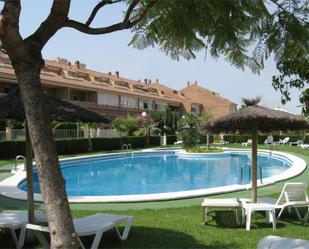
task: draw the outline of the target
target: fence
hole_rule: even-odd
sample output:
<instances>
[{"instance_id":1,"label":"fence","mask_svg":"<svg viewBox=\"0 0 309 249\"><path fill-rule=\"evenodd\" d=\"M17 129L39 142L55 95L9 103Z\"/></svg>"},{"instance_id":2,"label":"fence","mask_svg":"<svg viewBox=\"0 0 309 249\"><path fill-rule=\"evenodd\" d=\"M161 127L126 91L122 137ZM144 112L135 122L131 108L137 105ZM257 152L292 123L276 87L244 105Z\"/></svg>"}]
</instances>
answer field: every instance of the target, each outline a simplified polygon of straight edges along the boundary
<instances>
[{"instance_id":1,"label":"fence","mask_svg":"<svg viewBox=\"0 0 309 249\"><path fill-rule=\"evenodd\" d=\"M90 136L92 138L97 138L104 137L111 138L116 137L120 137L120 133L115 130L109 129L90 129L89 131L86 129L84 130L80 129L81 130L74 129L56 129L54 130L53 131L54 137L58 139L69 138L82 138ZM0 131L0 141L19 140L25 140L25 130L23 129L8 129L5 131Z\"/></svg>"}]
</instances>

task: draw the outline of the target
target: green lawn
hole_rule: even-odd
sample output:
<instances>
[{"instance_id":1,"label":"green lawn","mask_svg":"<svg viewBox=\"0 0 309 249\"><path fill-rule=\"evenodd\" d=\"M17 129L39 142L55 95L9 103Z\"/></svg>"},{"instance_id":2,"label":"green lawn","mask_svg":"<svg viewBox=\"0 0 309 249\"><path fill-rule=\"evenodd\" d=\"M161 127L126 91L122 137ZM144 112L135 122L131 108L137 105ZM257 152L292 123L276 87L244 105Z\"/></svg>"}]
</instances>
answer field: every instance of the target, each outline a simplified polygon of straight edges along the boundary
<instances>
[{"instance_id":1,"label":"green lawn","mask_svg":"<svg viewBox=\"0 0 309 249\"><path fill-rule=\"evenodd\" d=\"M294 213L285 215L279 222L277 226L277 230L273 231L270 224L266 224L264 216L260 214L254 215L252 222L252 228L250 232L245 231L244 226L234 228L230 228L218 225L213 221L208 225L203 225L200 205L203 199L203 197L190 199L160 202L117 204L75 204L71 206L74 217L81 217L102 211L110 213L133 215L135 218L134 225L127 241L122 242L118 241L114 230L103 235L102 248L198 248L223 249L232 248L230 249L242 248L246 249L255 248L259 239L267 235L275 235L299 238L305 239L309 239L309 224L303 224L298 221ZM277 196L281 191L284 181L273 185L261 188L258 192L259 196ZM296 147L284 146L279 146L275 148L281 151L288 151L298 155L309 163L309 152ZM0 205L2 209L15 208L21 208L25 206L25 202L19 202L0 197ZM0 233L0 248L14 248L9 234L6 230ZM250 196L250 191L242 191L238 192L214 196L217 198L230 197L246 197ZM307 170L301 175L289 181L309 181L309 170ZM3 162L0 161L0 165L5 165L0 168L0 177L2 176L1 171L10 168L6 165L11 161ZM31 242L26 244L26 248L40 248L36 242ZM238 145L229 145L229 147L242 147Z\"/></svg>"}]
</instances>

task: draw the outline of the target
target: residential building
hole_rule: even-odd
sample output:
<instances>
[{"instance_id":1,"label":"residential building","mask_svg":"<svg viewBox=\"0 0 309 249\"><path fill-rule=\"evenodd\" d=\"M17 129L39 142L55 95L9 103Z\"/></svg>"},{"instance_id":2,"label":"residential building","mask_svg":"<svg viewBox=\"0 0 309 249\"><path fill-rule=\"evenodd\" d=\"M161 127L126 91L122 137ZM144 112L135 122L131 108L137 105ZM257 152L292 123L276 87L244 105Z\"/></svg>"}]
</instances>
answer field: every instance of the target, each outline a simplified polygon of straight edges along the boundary
<instances>
[{"instance_id":1,"label":"residential building","mask_svg":"<svg viewBox=\"0 0 309 249\"><path fill-rule=\"evenodd\" d=\"M191 106L185 106L185 111L188 112L190 111L199 114L204 111L209 112L216 118L235 112L237 109L237 105L234 103L220 96L220 94L202 87L196 82L192 83L188 82L186 87L179 91L183 94L190 99L194 99L199 105L192 103Z\"/></svg>"},{"instance_id":2,"label":"residential building","mask_svg":"<svg viewBox=\"0 0 309 249\"><path fill-rule=\"evenodd\" d=\"M162 84L157 80L153 83L147 79L142 82L121 77L119 72L111 73L103 73L87 69L86 65L77 61L73 65L65 59L58 58L54 60L45 60L45 65L41 73L41 80L45 92L54 97L77 104L85 108L95 111L112 119L119 116L123 116L129 113L133 115L140 115L141 112L160 112L164 113L168 107L178 112L191 111L200 114L204 111L208 111L217 116L231 112L235 110L236 105L229 101L215 94L208 94L209 90L203 88L203 95L195 94L196 89L190 86L180 91L172 89ZM9 93L17 84L16 77L9 58L4 54L0 54L0 93Z\"/></svg>"}]
</instances>

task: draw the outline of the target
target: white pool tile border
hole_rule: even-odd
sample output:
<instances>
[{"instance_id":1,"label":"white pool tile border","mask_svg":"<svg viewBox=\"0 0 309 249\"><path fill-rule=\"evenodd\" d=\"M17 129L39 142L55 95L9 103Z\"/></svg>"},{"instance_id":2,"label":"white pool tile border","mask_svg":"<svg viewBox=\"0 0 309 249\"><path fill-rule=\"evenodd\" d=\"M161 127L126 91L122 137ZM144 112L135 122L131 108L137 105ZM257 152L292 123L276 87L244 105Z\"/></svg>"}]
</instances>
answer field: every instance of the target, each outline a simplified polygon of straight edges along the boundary
<instances>
[{"instance_id":1,"label":"white pool tile border","mask_svg":"<svg viewBox=\"0 0 309 249\"><path fill-rule=\"evenodd\" d=\"M196 197L231 192L243 190L247 190L251 188L251 184L244 185L231 185L222 187L176 192L149 194L131 195L109 196L97 196L69 197L69 203L104 203L127 202L135 202L156 201L171 200L176 199ZM263 179L263 183L258 182L258 186L264 186L272 184L276 182L292 178L302 173L306 168L306 163L303 159L285 152L272 152L272 154L286 158L292 162L292 167L279 175L266 178ZM26 171L17 171L14 175L0 182L0 195L14 199L23 200L27 200L27 193L18 188L19 183L26 178ZM103 156L120 155L125 153L111 153L109 154L77 157L62 159L61 161L73 159L89 158L94 157ZM190 155L192 154L179 149L170 149L178 154ZM34 194L35 201L42 202L42 196L39 194ZM158 152L158 150L153 149L149 150L145 150L140 152L135 152L133 153L154 152ZM229 151L238 152L247 151L238 149L235 150L228 148L229 150L222 153L228 153ZM259 153L264 154L269 154L269 150L259 150Z\"/></svg>"}]
</instances>

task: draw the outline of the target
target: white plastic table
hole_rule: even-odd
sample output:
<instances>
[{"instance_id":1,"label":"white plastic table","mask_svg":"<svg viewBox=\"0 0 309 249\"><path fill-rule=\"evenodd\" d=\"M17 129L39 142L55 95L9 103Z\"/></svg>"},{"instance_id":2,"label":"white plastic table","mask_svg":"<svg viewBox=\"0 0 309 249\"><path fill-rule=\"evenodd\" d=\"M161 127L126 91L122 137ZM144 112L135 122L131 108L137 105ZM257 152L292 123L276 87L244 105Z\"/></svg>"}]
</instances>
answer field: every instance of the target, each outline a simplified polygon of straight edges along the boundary
<instances>
[{"instance_id":1,"label":"white plastic table","mask_svg":"<svg viewBox=\"0 0 309 249\"><path fill-rule=\"evenodd\" d=\"M250 230L251 222L251 214L256 211L265 211L267 214L268 219L267 220L272 223L274 231L276 228L276 221L275 210L273 206L273 205L265 203L243 203L243 207L245 211L246 221L246 230L248 231Z\"/></svg>"}]
</instances>

